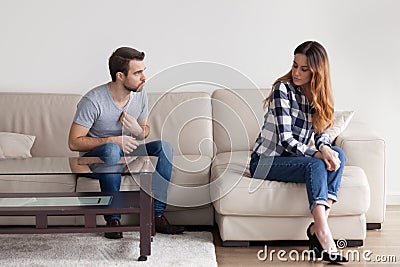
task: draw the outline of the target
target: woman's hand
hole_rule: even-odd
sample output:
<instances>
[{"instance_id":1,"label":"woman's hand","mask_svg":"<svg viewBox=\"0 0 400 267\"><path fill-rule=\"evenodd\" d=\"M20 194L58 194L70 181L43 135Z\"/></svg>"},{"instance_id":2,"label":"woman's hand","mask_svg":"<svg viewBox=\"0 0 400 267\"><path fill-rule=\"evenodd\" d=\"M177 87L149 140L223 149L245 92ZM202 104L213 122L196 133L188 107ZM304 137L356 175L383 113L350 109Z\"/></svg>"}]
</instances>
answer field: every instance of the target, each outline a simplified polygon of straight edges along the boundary
<instances>
[{"instance_id":1,"label":"woman's hand","mask_svg":"<svg viewBox=\"0 0 400 267\"><path fill-rule=\"evenodd\" d=\"M339 154L330 147L326 145L321 145L320 150L316 153L315 153L314 157L322 159L324 162L328 171L335 171L339 169L341 161L340 160L338 156Z\"/></svg>"}]
</instances>

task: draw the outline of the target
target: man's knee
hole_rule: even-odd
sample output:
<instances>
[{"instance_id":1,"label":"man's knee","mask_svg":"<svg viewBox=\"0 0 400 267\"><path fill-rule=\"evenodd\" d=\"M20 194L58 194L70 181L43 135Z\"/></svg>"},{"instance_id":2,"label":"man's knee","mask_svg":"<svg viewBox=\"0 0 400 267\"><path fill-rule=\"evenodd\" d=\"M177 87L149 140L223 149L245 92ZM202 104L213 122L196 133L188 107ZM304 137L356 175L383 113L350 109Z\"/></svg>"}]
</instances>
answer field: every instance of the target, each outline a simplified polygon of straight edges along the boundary
<instances>
[{"instance_id":1,"label":"man's knee","mask_svg":"<svg viewBox=\"0 0 400 267\"><path fill-rule=\"evenodd\" d=\"M156 150L156 154L164 153L165 155L169 156L173 154L173 148L170 143L166 141L158 140L159 141L154 141L152 145L154 145L156 147L155 152Z\"/></svg>"},{"instance_id":2,"label":"man's knee","mask_svg":"<svg viewBox=\"0 0 400 267\"><path fill-rule=\"evenodd\" d=\"M172 154L173 152L173 148L171 144L169 142L165 141L159 141L161 142L162 150L167 154Z\"/></svg>"},{"instance_id":3,"label":"man's knee","mask_svg":"<svg viewBox=\"0 0 400 267\"><path fill-rule=\"evenodd\" d=\"M120 146L116 143L111 142L109 143L104 144L102 156L100 158L107 164L116 164L121 158L121 150Z\"/></svg>"}]
</instances>

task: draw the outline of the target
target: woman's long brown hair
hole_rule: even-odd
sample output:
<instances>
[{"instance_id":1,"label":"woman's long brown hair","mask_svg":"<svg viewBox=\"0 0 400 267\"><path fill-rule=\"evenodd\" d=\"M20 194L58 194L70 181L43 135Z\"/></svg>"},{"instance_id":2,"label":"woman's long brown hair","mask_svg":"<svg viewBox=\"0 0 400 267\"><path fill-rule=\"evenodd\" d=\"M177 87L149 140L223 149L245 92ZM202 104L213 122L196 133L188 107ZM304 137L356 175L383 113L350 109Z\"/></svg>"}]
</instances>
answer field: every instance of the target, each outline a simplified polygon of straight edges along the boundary
<instances>
[{"instance_id":1,"label":"woman's long brown hair","mask_svg":"<svg viewBox=\"0 0 400 267\"><path fill-rule=\"evenodd\" d=\"M329 62L326 51L320 43L313 41L308 41L301 44L295 49L294 54L304 54L307 58L309 68L312 74L310 85L310 90L312 97L312 103L314 104L315 112L313 115L313 127L316 133L320 133L332 126L334 114L334 103L331 86ZM289 72L276 80L273 84L273 89L278 82L289 82L293 83L292 75L292 71ZM264 106L267 106L272 93L265 99Z\"/></svg>"}]
</instances>

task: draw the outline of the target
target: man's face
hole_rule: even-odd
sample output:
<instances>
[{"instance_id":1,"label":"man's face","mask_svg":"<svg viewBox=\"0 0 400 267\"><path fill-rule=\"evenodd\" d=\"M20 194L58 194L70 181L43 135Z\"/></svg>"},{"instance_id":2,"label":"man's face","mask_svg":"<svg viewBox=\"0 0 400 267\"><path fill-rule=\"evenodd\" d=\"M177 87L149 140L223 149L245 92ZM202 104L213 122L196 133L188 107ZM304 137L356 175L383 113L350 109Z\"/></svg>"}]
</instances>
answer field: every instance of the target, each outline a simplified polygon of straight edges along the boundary
<instances>
[{"instance_id":1,"label":"man's face","mask_svg":"<svg viewBox=\"0 0 400 267\"><path fill-rule=\"evenodd\" d=\"M144 61L134 60L130 60L129 65L129 70L127 75L126 76L124 75L123 85L127 91L139 92L142 90L145 83L146 78L144 74L145 66Z\"/></svg>"}]
</instances>

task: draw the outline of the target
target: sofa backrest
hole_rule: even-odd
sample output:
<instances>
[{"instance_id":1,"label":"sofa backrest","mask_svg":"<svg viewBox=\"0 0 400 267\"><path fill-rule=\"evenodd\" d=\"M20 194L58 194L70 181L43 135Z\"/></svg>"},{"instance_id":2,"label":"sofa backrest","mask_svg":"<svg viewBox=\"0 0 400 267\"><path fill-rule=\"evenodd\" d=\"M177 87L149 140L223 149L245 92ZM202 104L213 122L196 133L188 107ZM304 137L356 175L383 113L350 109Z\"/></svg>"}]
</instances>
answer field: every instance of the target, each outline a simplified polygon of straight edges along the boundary
<instances>
[{"instance_id":1,"label":"sofa backrest","mask_svg":"<svg viewBox=\"0 0 400 267\"><path fill-rule=\"evenodd\" d=\"M175 155L200 155L212 157L213 153L212 120L211 98L209 94L204 92L148 92L149 104L149 121L151 128L150 134L146 141L159 140L163 140L167 141L173 146Z\"/></svg>"},{"instance_id":2,"label":"sofa backrest","mask_svg":"<svg viewBox=\"0 0 400 267\"><path fill-rule=\"evenodd\" d=\"M263 101L270 90L244 89L233 90L223 89L217 89L210 95L205 92L149 92L149 122L151 126L151 131L147 141L162 139L171 143L176 155L200 155L212 157L215 153L251 150L263 122ZM68 145L68 133L76 110L76 106L82 96L77 94L10 93L6 92L0 92L0 132L13 132L37 136L31 151L32 156L73 156L78 154L69 150Z\"/></svg>"},{"instance_id":3,"label":"sofa backrest","mask_svg":"<svg viewBox=\"0 0 400 267\"><path fill-rule=\"evenodd\" d=\"M32 156L72 156L77 154L70 151L68 145L68 136L70 127L76 110L76 106L81 97L80 95L70 94L53 94L31 93L14 93L0 92L0 132L12 132L36 136L31 152Z\"/></svg>"},{"instance_id":4,"label":"sofa backrest","mask_svg":"<svg viewBox=\"0 0 400 267\"><path fill-rule=\"evenodd\" d=\"M213 132L215 145L218 153L234 151L245 151L252 150L263 123L263 117L265 112L263 108L264 100L271 90L264 89L239 89L235 90L227 89L216 89L212 95L213 123Z\"/></svg>"}]
</instances>

